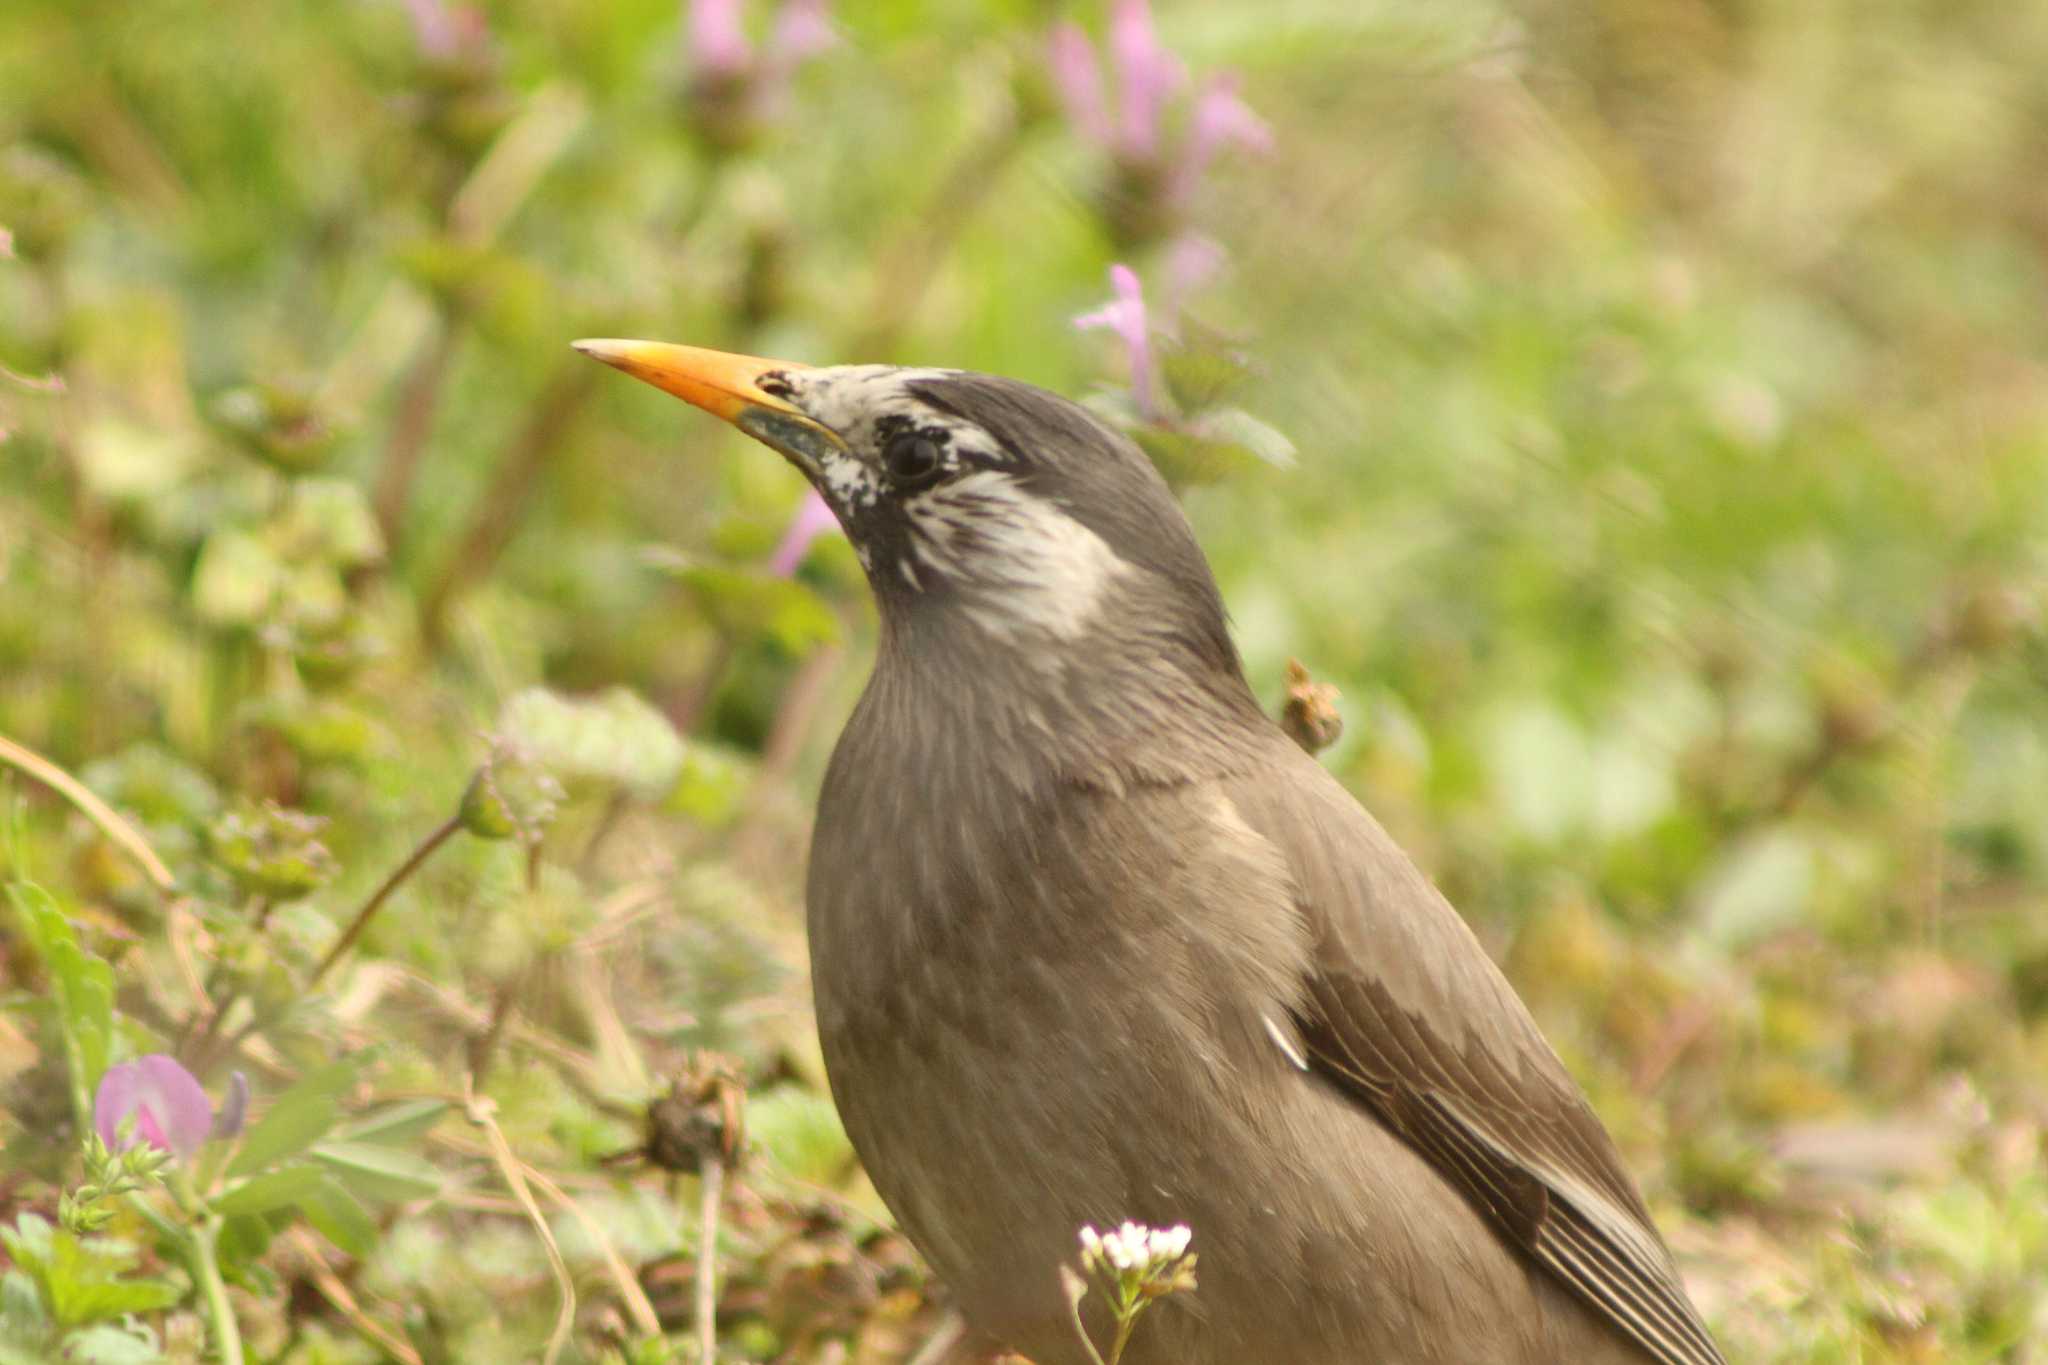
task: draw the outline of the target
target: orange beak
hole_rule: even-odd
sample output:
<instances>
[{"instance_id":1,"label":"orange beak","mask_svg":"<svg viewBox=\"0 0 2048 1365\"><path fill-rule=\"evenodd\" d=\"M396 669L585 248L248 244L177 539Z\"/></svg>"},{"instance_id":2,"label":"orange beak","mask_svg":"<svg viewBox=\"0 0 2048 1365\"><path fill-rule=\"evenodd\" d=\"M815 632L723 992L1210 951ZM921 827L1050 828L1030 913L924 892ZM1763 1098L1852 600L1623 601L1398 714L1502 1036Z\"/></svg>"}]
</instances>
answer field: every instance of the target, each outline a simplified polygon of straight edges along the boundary
<instances>
[{"instance_id":1,"label":"orange beak","mask_svg":"<svg viewBox=\"0 0 2048 1365\"><path fill-rule=\"evenodd\" d=\"M763 407L791 413L798 411L785 400L764 392L756 385L762 376L773 372L805 369L802 364L658 342L614 339L588 339L572 342L573 348L734 424L748 408Z\"/></svg>"},{"instance_id":2,"label":"orange beak","mask_svg":"<svg viewBox=\"0 0 2048 1365\"><path fill-rule=\"evenodd\" d=\"M843 440L787 399L761 386L768 375L810 368L801 364L678 345L638 340L589 339L572 342L574 348L703 409L781 453L816 483L827 462L847 451Z\"/></svg>"}]
</instances>

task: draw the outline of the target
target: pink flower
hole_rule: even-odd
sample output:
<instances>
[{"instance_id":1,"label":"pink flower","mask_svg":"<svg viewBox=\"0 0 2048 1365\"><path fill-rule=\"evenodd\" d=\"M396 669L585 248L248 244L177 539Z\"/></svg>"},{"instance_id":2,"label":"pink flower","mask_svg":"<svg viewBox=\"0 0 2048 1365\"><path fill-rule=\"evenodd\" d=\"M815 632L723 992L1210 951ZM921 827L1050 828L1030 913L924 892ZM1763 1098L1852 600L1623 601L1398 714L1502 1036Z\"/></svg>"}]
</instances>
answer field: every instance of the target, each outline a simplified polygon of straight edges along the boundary
<instances>
[{"instance_id":1,"label":"pink flower","mask_svg":"<svg viewBox=\"0 0 2048 1365\"><path fill-rule=\"evenodd\" d=\"M744 33L741 22L742 0L692 0L686 15L692 64L700 75L714 77L738 74L746 68L752 57L751 46Z\"/></svg>"},{"instance_id":2,"label":"pink flower","mask_svg":"<svg viewBox=\"0 0 2048 1365\"><path fill-rule=\"evenodd\" d=\"M1119 85L1120 105L1115 141L1117 152L1133 160L1149 160L1157 150L1159 116L1170 99L1187 80L1185 69L1178 59L1158 42L1147 0L1118 0L1110 20L1109 49Z\"/></svg>"},{"instance_id":3,"label":"pink flower","mask_svg":"<svg viewBox=\"0 0 2048 1365\"><path fill-rule=\"evenodd\" d=\"M1272 149L1271 128L1244 103L1238 94L1239 80L1234 73L1219 73L1208 79L1196 101L1187 138L1176 171L1174 193L1182 198L1192 193L1218 153L1232 145L1263 154Z\"/></svg>"},{"instance_id":4,"label":"pink flower","mask_svg":"<svg viewBox=\"0 0 2048 1365\"><path fill-rule=\"evenodd\" d=\"M1115 297L1102 308L1076 316L1072 324L1079 329L1105 329L1114 332L1123 343L1126 351L1132 394L1141 413L1149 419L1157 416L1159 411L1155 386L1155 365L1150 336L1149 320L1141 283L1130 266L1119 263L1111 266L1110 277Z\"/></svg>"},{"instance_id":5,"label":"pink flower","mask_svg":"<svg viewBox=\"0 0 2048 1365\"><path fill-rule=\"evenodd\" d=\"M1177 205L1191 196L1219 154L1232 146L1260 152L1271 150L1270 128L1238 97L1238 79L1230 73L1214 73L1202 85L1172 138L1167 135L1168 117L1190 82L1184 63L1158 41L1148 0L1115 0L1106 40L1108 77L1116 86L1113 112L1103 66L1083 29L1070 21L1055 25L1048 37L1046 60L1051 81L1068 117L1083 137L1126 167L1150 173L1140 178L1159 186L1164 201Z\"/></svg>"},{"instance_id":6,"label":"pink flower","mask_svg":"<svg viewBox=\"0 0 2048 1365\"><path fill-rule=\"evenodd\" d=\"M787 0L775 20L768 66L786 80L801 63L829 49L837 39L829 20L829 0Z\"/></svg>"},{"instance_id":7,"label":"pink flower","mask_svg":"<svg viewBox=\"0 0 2048 1365\"><path fill-rule=\"evenodd\" d=\"M1114 133L1107 111L1100 73L1094 50L1086 33L1077 23L1066 21L1055 26L1048 38L1048 64L1054 87L1072 120L1088 140L1105 147L1113 141Z\"/></svg>"},{"instance_id":8,"label":"pink flower","mask_svg":"<svg viewBox=\"0 0 2048 1365\"><path fill-rule=\"evenodd\" d=\"M428 57L441 61L452 60L467 50L480 50L488 36L484 18L479 10L466 6L451 11L444 0L405 0L420 51Z\"/></svg>"},{"instance_id":9,"label":"pink flower","mask_svg":"<svg viewBox=\"0 0 2048 1365\"><path fill-rule=\"evenodd\" d=\"M180 1158L189 1158L210 1135L214 1124L211 1106L198 1081L178 1061L165 1054L152 1054L109 1068L101 1079L94 1105L94 1129L110 1149L121 1150L145 1141ZM134 1126L124 1141L121 1134L122 1124L132 1116Z\"/></svg>"},{"instance_id":10,"label":"pink flower","mask_svg":"<svg viewBox=\"0 0 2048 1365\"><path fill-rule=\"evenodd\" d=\"M789 524L782 539L770 557L769 569L775 576L785 578L793 576L804 560L812 543L822 534L839 529L838 522L830 507L815 490L809 490Z\"/></svg>"},{"instance_id":11,"label":"pink flower","mask_svg":"<svg viewBox=\"0 0 2048 1365\"><path fill-rule=\"evenodd\" d=\"M828 18L829 0L787 0L774 19L765 55L757 58L744 26L745 0L687 0L686 25L690 68L701 81L747 81L761 85L764 94L778 94L802 62L831 46L836 39Z\"/></svg>"}]
</instances>

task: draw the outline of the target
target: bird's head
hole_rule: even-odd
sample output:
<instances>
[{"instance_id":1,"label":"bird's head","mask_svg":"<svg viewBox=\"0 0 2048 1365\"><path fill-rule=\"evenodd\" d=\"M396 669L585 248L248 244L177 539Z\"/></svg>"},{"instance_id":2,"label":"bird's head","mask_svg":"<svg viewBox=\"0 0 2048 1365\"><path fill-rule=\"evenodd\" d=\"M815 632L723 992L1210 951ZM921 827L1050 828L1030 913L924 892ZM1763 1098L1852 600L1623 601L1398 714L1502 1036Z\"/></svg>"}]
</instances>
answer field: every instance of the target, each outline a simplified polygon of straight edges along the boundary
<instances>
[{"instance_id":1,"label":"bird's head","mask_svg":"<svg viewBox=\"0 0 2048 1365\"><path fill-rule=\"evenodd\" d=\"M1217 590L1193 534L1164 481L1137 447L1067 399L1019 382L966 371L869 365L818 367L653 342L587 339L577 349L713 413L785 456L829 503L863 563L887 628L927 637L935 630L966 645L1011 646L1042 657L1105 635L1145 640L1183 665L1238 672Z\"/></svg>"}]
</instances>

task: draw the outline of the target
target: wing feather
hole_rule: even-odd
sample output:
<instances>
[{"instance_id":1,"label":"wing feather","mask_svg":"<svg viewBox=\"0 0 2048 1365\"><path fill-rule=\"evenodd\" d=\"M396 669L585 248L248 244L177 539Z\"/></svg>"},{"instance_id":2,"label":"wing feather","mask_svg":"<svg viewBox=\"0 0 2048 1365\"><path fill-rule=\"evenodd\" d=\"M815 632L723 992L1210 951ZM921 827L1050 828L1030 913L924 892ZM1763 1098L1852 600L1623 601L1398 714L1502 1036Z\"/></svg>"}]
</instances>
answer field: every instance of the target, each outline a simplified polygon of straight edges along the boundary
<instances>
[{"instance_id":1,"label":"wing feather","mask_svg":"<svg viewBox=\"0 0 2048 1365\"><path fill-rule=\"evenodd\" d=\"M1519 1000L1458 916L1362 807L1305 757L1281 778L1242 782L1227 793L1245 822L1277 847L1289 863L1317 948L1294 1018L1312 1068L1353 1098L1428 1159L1519 1250L1661 1365L1726 1365L1688 1298L1668 1252L1605 1130Z\"/></svg>"}]
</instances>

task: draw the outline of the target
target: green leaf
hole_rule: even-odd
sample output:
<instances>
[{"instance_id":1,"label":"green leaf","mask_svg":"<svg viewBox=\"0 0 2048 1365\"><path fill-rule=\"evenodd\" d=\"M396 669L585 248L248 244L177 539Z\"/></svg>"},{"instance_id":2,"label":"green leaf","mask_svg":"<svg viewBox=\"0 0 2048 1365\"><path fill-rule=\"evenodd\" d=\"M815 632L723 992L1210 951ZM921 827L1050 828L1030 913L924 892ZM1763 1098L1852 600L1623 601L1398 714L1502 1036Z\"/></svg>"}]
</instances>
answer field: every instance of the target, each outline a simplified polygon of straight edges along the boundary
<instances>
[{"instance_id":1,"label":"green leaf","mask_svg":"<svg viewBox=\"0 0 2048 1365\"><path fill-rule=\"evenodd\" d=\"M69 1365L157 1365L167 1359L152 1332L146 1325L122 1326L102 1324L75 1331L64 1338L60 1358Z\"/></svg>"},{"instance_id":2,"label":"green leaf","mask_svg":"<svg viewBox=\"0 0 2048 1365\"><path fill-rule=\"evenodd\" d=\"M357 1259L367 1259L376 1248L379 1237L379 1227L359 1201L332 1176L322 1175L321 1179L298 1200L299 1207L312 1227L340 1250Z\"/></svg>"},{"instance_id":3,"label":"green leaf","mask_svg":"<svg viewBox=\"0 0 2048 1365\"><path fill-rule=\"evenodd\" d=\"M254 1291L270 1277L261 1263L281 1223L289 1221L288 1216L272 1212L228 1216L222 1222L216 1244L216 1251L223 1276L231 1283L240 1283Z\"/></svg>"},{"instance_id":4,"label":"green leaf","mask_svg":"<svg viewBox=\"0 0 2048 1365\"><path fill-rule=\"evenodd\" d=\"M684 562L667 566L690 594L699 611L726 634L747 639L764 634L789 653L800 655L839 638L839 620L823 597L800 580L722 566Z\"/></svg>"},{"instance_id":5,"label":"green leaf","mask_svg":"<svg viewBox=\"0 0 2048 1365\"><path fill-rule=\"evenodd\" d=\"M339 1120L338 1093L353 1083L369 1058L359 1055L315 1069L282 1094L250 1128L226 1173L230 1179L260 1171L284 1158L296 1155L326 1136Z\"/></svg>"},{"instance_id":6,"label":"green leaf","mask_svg":"<svg viewBox=\"0 0 2048 1365\"><path fill-rule=\"evenodd\" d=\"M312 1163L299 1163L265 1171L229 1188L211 1201L216 1211L229 1216L265 1213L297 1203L326 1178L320 1167Z\"/></svg>"},{"instance_id":7,"label":"green leaf","mask_svg":"<svg viewBox=\"0 0 2048 1365\"><path fill-rule=\"evenodd\" d=\"M185 1295L179 1287L165 1281L150 1279L105 1279L93 1281L69 1279L58 1281L52 1304L52 1316L65 1327L110 1320L130 1314L158 1311L176 1305Z\"/></svg>"},{"instance_id":8,"label":"green leaf","mask_svg":"<svg viewBox=\"0 0 2048 1365\"><path fill-rule=\"evenodd\" d=\"M108 1063L112 1034L113 976L109 964L80 947L71 923L48 894L30 882L9 883L9 896L24 925L25 934L51 975L76 1102L82 1106L81 1121L90 1117L90 1097Z\"/></svg>"},{"instance_id":9,"label":"green leaf","mask_svg":"<svg viewBox=\"0 0 2048 1365\"><path fill-rule=\"evenodd\" d=\"M313 1148L312 1152L351 1193L371 1202L400 1202L437 1195L448 1182L442 1172L424 1159L410 1153L371 1143L330 1141Z\"/></svg>"},{"instance_id":10,"label":"green leaf","mask_svg":"<svg viewBox=\"0 0 2048 1365\"><path fill-rule=\"evenodd\" d=\"M194 613L206 624L218 627L248 627L262 621L286 581L286 568L258 537L238 528L223 528L207 538L193 570L190 590Z\"/></svg>"},{"instance_id":11,"label":"green leaf","mask_svg":"<svg viewBox=\"0 0 2048 1365\"><path fill-rule=\"evenodd\" d=\"M332 1137L335 1142L367 1142L397 1145L421 1136L433 1127L452 1108L446 1101L430 1098L399 1102L360 1117L336 1129Z\"/></svg>"},{"instance_id":12,"label":"green leaf","mask_svg":"<svg viewBox=\"0 0 2048 1365\"><path fill-rule=\"evenodd\" d=\"M666 800L666 808L708 826L721 826L737 814L752 777L752 763L736 750L710 743L690 742L678 781Z\"/></svg>"},{"instance_id":13,"label":"green leaf","mask_svg":"<svg viewBox=\"0 0 2048 1365\"><path fill-rule=\"evenodd\" d=\"M133 502L159 497L192 473L202 452L190 436L174 427L104 415L84 427L73 445L76 463L86 488L101 498L112 502Z\"/></svg>"},{"instance_id":14,"label":"green leaf","mask_svg":"<svg viewBox=\"0 0 2048 1365\"><path fill-rule=\"evenodd\" d=\"M0 1228L0 1241L17 1267L33 1281L46 1315L61 1329L171 1306L183 1297L182 1290L161 1280L121 1278L134 1261L134 1252L125 1245L97 1238L87 1242L33 1214L23 1213L14 1228Z\"/></svg>"},{"instance_id":15,"label":"green leaf","mask_svg":"<svg viewBox=\"0 0 2048 1365\"><path fill-rule=\"evenodd\" d=\"M651 801L667 794L682 767L685 745L666 716L626 688L613 688L588 698L569 698L540 687L520 692L508 700L500 716L499 730L504 739L564 778L580 777L615 783Z\"/></svg>"},{"instance_id":16,"label":"green leaf","mask_svg":"<svg viewBox=\"0 0 2048 1365\"><path fill-rule=\"evenodd\" d=\"M383 538L367 498L357 482L338 479L304 478L294 481L287 506L269 529L273 542L289 560L313 559L352 569L380 560L384 552Z\"/></svg>"},{"instance_id":17,"label":"green leaf","mask_svg":"<svg viewBox=\"0 0 2048 1365\"><path fill-rule=\"evenodd\" d=\"M794 1085L782 1085L748 1101L746 1118L749 1137L758 1143L773 1165L808 1181L830 1182L853 1161L852 1148L830 1098L817 1091Z\"/></svg>"}]
</instances>

